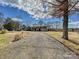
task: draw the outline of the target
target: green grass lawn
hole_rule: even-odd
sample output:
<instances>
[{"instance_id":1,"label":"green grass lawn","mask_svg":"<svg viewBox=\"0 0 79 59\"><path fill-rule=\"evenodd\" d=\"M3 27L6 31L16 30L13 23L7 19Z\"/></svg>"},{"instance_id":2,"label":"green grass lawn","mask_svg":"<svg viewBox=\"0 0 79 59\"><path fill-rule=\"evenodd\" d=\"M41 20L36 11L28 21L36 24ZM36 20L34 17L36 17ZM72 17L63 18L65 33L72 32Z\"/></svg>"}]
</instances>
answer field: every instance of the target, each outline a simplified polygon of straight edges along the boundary
<instances>
[{"instance_id":1,"label":"green grass lawn","mask_svg":"<svg viewBox=\"0 0 79 59\"><path fill-rule=\"evenodd\" d=\"M4 48L4 47L8 46L9 43L14 40L14 39L17 34L20 35L21 31L20 32L16 31L12 31L14 32L8 32L4 34L0 34L0 48ZM24 37L28 36L26 35L30 33L27 32L23 32L24 33L20 36L24 35L22 36Z\"/></svg>"},{"instance_id":2,"label":"green grass lawn","mask_svg":"<svg viewBox=\"0 0 79 59\"><path fill-rule=\"evenodd\" d=\"M0 34L0 48L6 47L9 43L13 40L16 33L17 32L8 32L4 34Z\"/></svg>"},{"instance_id":3,"label":"green grass lawn","mask_svg":"<svg viewBox=\"0 0 79 59\"><path fill-rule=\"evenodd\" d=\"M0 48L3 47L5 47L9 42L9 37L5 34L0 34Z\"/></svg>"}]
</instances>

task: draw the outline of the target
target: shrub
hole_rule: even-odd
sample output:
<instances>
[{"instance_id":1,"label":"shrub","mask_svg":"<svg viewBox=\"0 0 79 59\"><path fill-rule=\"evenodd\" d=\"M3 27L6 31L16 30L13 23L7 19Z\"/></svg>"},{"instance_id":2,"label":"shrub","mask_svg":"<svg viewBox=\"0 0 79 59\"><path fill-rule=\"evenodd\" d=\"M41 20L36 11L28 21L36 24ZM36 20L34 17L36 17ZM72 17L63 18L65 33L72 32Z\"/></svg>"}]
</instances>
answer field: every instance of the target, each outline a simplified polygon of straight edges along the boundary
<instances>
[{"instance_id":1,"label":"shrub","mask_svg":"<svg viewBox=\"0 0 79 59\"><path fill-rule=\"evenodd\" d=\"M15 34L14 40L11 42L13 42L17 41L21 39L21 37L17 34L16 36Z\"/></svg>"},{"instance_id":2,"label":"shrub","mask_svg":"<svg viewBox=\"0 0 79 59\"><path fill-rule=\"evenodd\" d=\"M23 33L22 31L19 35L19 33L15 35L14 40L11 42L15 42L22 39L23 37Z\"/></svg>"},{"instance_id":3,"label":"shrub","mask_svg":"<svg viewBox=\"0 0 79 59\"><path fill-rule=\"evenodd\" d=\"M18 34L20 33L16 34L13 41L11 42L15 42L22 39L23 37L22 36L23 34L22 33Z\"/></svg>"}]
</instances>

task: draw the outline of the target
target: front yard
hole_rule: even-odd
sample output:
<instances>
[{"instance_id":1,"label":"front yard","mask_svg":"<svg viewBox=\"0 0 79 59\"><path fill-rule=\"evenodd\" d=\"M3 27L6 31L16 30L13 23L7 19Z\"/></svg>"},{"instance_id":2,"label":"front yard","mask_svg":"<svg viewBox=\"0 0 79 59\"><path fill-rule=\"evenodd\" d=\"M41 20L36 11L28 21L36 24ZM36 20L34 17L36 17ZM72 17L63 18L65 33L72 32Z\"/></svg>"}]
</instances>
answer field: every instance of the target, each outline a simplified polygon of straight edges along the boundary
<instances>
[{"instance_id":1,"label":"front yard","mask_svg":"<svg viewBox=\"0 0 79 59\"><path fill-rule=\"evenodd\" d=\"M20 34L21 32L14 31L12 32L8 32L4 34L0 34L0 48L6 47L13 39L14 41L15 36ZM23 34L23 37L26 36L27 33L30 34L27 32L23 32L22 36Z\"/></svg>"},{"instance_id":2,"label":"front yard","mask_svg":"<svg viewBox=\"0 0 79 59\"><path fill-rule=\"evenodd\" d=\"M64 33L60 32L51 31L46 33L48 34L48 35L54 38L58 41L62 43L63 44L76 53L79 54L79 33L75 32L69 32L69 40L66 40L62 38L62 34Z\"/></svg>"}]
</instances>

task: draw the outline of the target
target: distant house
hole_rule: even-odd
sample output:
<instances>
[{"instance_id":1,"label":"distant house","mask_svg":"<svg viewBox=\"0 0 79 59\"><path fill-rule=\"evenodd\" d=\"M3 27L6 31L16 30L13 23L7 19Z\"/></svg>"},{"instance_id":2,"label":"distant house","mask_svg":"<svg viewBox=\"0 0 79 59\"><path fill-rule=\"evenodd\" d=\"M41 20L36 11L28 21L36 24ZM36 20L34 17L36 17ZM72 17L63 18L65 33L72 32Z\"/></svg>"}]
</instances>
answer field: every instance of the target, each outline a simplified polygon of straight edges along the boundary
<instances>
[{"instance_id":1,"label":"distant house","mask_svg":"<svg viewBox=\"0 0 79 59\"><path fill-rule=\"evenodd\" d=\"M47 31L48 30L47 26L43 25L39 26L41 25L34 25L36 26L32 26L31 29L33 31Z\"/></svg>"}]
</instances>

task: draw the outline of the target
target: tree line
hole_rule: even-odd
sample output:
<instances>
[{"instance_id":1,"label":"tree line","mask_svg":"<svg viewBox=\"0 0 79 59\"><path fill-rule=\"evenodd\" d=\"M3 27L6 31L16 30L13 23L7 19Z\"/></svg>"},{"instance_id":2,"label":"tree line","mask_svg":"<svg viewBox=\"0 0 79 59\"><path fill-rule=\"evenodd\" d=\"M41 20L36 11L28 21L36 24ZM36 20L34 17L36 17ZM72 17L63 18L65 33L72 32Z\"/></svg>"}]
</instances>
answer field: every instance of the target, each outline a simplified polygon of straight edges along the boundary
<instances>
[{"instance_id":1,"label":"tree line","mask_svg":"<svg viewBox=\"0 0 79 59\"><path fill-rule=\"evenodd\" d=\"M26 25L19 21L18 20L16 21L9 17L5 18L4 19L3 13L0 13L0 30L7 29L9 31L17 31L26 30Z\"/></svg>"}]
</instances>

